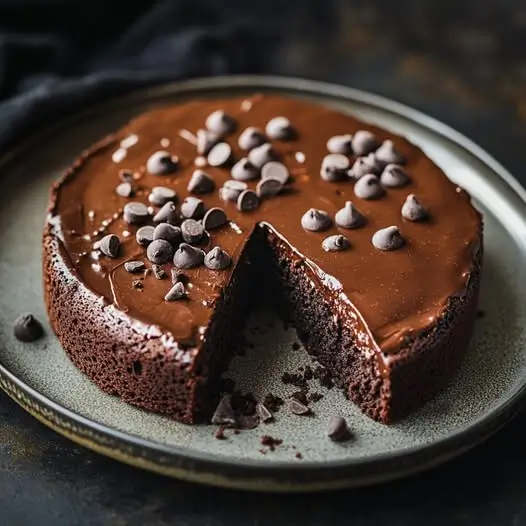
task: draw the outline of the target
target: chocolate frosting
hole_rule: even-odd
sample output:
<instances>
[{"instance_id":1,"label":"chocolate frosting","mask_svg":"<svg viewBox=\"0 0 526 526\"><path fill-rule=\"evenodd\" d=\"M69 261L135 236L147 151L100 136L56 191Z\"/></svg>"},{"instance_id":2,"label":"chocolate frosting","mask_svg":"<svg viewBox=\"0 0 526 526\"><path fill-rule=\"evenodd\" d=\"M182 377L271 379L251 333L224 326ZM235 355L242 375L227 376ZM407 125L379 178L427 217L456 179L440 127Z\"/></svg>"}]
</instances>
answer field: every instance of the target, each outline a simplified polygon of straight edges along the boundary
<instances>
[{"instance_id":1,"label":"chocolate frosting","mask_svg":"<svg viewBox=\"0 0 526 526\"><path fill-rule=\"evenodd\" d=\"M71 270L93 291L133 318L170 332L176 341L197 341L210 320L216 300L234 272L245 243L256 223L267 225L305 259L306 268L331 290L347 297L351 315L363 320L379 349L386 353L395 353L405 346L408 339L433 326L446 308L450 297L464 294L474 263L474 256L482 235L482 216L472 207L469 195L450 181L424 153L405 139L327 107L292 98L257 94L252 97L197 101L153 110L140 116L84 154L56 186L55 199L50 209L50 220L62 245L62 253ZM234 263L228 270L217 271L202 267L184 270L189 279L186 301L167 302L163 299L171 286L169 279L159 280L151 273L144 278L144 286L141 290L131 285L138 278L125 270L124 263L133 260L147 261L145 248L138 245L135 239L136 226L126 224L121 215L126 202L138 201L150 206L148 196L155 185L175 189L180 203L188 195L187 186L192 173L199 167L215 179L215 192L199 196L208 208L219 206L225 210L230 223L214 231L202 247L206 251L216 245L231 254ZM269 120L279 116L288 117L295 132L294 140L270 141L293 177L285 192L266 200L254 211L240 212L235 203L219 199L219 188L230 176L230 168L207 166L196 150L195 137L197 130L204 128L207 117L216 110L223 110L236 121L236 130L225 137L237 160L247 155L238 145L238 137L249 125L264 130ZM360 199L352 192L355 182L350 178L337 182L325 182L319 174L329 138L366 129L374 133L379 143L389 138L406 160L405 168L410 178L409 184L400 188L388 188L381 198L373 200ZM332 218L350 200L365 217L365 225L351 230L334 226L322 232L305 231L301 226L301 217L310 208L325 210ZM375 231L392 225L398 226L406 243L399 250L378 251L370 241ZM153 175L146 172L147 159L157 150L165 150L179 159L176 171L165 175ZM408 194L415 194L429 212L429 219L420 223L402 218L401 209ZM117 258L99 257L92 244L108 233L117 234L122 242ZM333 234L344 234L351 246L345 251L327 252L322 247L323 240ZM122 169L133 172L134 197L121 197L116 192ZM258 179L246 183L255 191ZM127 148L120 145L122 140L133 145ZM170 275L171 263L164 266Z\"/></svg>"}]
</instances>

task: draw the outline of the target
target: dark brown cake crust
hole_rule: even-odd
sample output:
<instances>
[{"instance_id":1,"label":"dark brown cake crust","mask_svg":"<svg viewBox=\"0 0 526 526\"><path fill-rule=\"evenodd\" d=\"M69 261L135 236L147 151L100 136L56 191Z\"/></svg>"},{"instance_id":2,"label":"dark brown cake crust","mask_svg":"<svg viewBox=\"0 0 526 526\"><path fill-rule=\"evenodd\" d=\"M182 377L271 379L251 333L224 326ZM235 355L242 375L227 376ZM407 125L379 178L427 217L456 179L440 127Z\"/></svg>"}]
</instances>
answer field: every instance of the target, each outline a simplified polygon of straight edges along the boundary
<instances>
[{"instance_id":1,"label":"dark brown cake crust","mask_svg":"<svg viewBox=\"0 0 526 526\"><path fill-rule=\"evenodd\" d=\"M215 406L219 378L239 346L239 337L251 306L269 298L284 316L293 322L306 349L330 371L336 384L371 418L386 423L395 421L421 405L448 382L464 355L471 335L478 297L482 252L481 223L471 234L479 241L473 254L466 287L445 296L445 305L433 305L439 313L433 323L415 334L408 333L402 345L393 346L391 336L384 337L385 347L377 346L366 324L336 291L331 289L309 261L267 223L258 222L235 259L234 268L208 305L211 314L199 328L199 337L177 338L168 330L129 315L85 284L68 247L64 244L61 218L56 212L62 184L75 177L84 164L95 156L108 155L108 149L119 142L112 135L83 154L52 190L49 219L43 236L44 291L51 324L71 361L104 391L120 397L126 402L189 424L206 420ZM264 282L265 288L252 286Z\"/></svg>"}]
</instances>

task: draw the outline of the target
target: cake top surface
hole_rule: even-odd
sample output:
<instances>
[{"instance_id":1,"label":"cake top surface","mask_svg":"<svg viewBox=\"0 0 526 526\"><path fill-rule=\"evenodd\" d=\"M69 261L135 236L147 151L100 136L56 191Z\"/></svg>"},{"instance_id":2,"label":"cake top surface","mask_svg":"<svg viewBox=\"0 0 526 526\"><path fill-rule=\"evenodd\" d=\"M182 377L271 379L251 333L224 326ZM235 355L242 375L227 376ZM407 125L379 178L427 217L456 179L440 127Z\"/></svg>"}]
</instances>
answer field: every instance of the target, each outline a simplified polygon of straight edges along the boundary
<instances>
[{"instance_id":1,"label":"cake top surface","mask_svg":"<svg viewBox=\"0 0 526 526\"><path fill-rule=\"evenodd\" d=\"M334 294L346 297L361 316L382 352L397 352L411 336L427 330L443 312L451 296L464 293L474 262L474 254L481 239L481 216L471 205L469 194L451 182L422 151L403 138L322 105L283 96L257 94L251 97L194 101L148 111L85 153L54 188L50 217L61 240L61 254L87 287L132 317L170 332L176 341L196 341L209 320L216 300L234 272L244 245L255 224L263 222L294 248ZM158 229L159 240L175 239L175 260L188 281L171 291L172 254L164 243L149 244L152 229L137 230L144 225L154 225L166 218L179 228ZM216 207L224 211L228 222L217 209L202 218L202 211ZM185 216L197 218L182 225L180 217L183 205ZM207 228L203 238L194 242L202 233L201 224ZM160 268L169 276L159 280ZM191 243L206 253L195 253Z\"/></svg>"}]
</instances>

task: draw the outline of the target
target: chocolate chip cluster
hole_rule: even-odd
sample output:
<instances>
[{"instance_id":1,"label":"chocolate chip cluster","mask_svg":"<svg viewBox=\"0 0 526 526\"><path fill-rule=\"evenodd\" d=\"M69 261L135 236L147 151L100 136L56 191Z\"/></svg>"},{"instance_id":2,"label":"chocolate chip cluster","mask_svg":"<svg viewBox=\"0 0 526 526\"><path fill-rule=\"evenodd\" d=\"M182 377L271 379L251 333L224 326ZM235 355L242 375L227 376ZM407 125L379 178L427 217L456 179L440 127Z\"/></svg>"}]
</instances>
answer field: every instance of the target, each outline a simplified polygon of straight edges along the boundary
<instances>
[{"instance_id":1,"label":"chocolate chip cluster","mask_svg":"<svg viewBox=\"0 0 526 526\"><path fill-rule=\"evenodd\" d=\"M234 202L240 212L249 212L258 208L262 200L270 198L279 194L289 179L289 173L287 167L279 161L277 153L268 140L292 140L296 135L295 131L287 118L279 116L272 119L267 123L264 131L252 126L248 127L239 134L238 145L247 155L235 160L231 146L222 139L237 128L234 119L219 109L206 118L206 129L197 130L196 139L197 152L207 156L206 161L209 166L222 167L230 170L231 179L227 180L219 190L220 197L225 201ZM198 195L215 191L215 184L212 177L202 170L196 170L192 176L187 190ZM247 182L261 178L254 190L248 188Z\"/></svg>"},{"instance_id":2,"label":"chocolate chip cluster","mask_svg":"<svg viewBox=\"0 0 526 526\"><path fill-rule=\"evenodd\" d=\"M327 142L328 153L321 162L320 176L324 181L331 182L346 180L354 181L354 194L358 199L371 200L381 198L389 188L396 188L408 185L411 180L404 167L406 159L396 148L392 140L386 140L380 144L373 133L365 130L359 130L354 135L346 134L331 137ZM306 231L321 232L329 229L335 223L339 228L350 229L361 228L366 222L365 217L351 201L346 201L345 206L335 214L334 221L326 211L311 208L301 217L301 225ZM371 240L373 246L379 250L386 251L395 250L404 245L404 239L397 225L393 225L376 231ZM422 221L428 217L428 211L414 194L409 194L401 209L402 218L412 221ZM322 247L324 251L338 251L348 249L350 244L344 235L338 233L323 240ZM350 158L353 154L356 158L352 164Z\"/></svg>"},{"instance_id":3,"label":"chocolate chip cluster","mask_svg":"<svg viewBox=\"0 0 526 526\"><path fill-rule=\"evenodd\" d=\"M128 200L123 209L123 220L137 227L136 242L146 249L146 256L152 264L152 272L157 279L168 277L161 265L172 262L175 270L172 274L172 287L165 296L165 301L173 301L186 297L185 280L181 271L205 265L209 270L220 271L229 268L233 262L231 256L217 245L206 253L199 247L211 238L214 230L222 227L229 222L225 212L220 206L207 209L201 196L216 191L216 184L213 177L203 169L198 168L193 171L187 185L188 196L181 201L173 189L165 186L154 186L148 196L150 206L138 201ZM206 117L205 128L197 131L195 141L197 154L206 156L201 166L223 167L230 170L231 177L218 190L221 200L235 202L239 212L249 212L259 207L261 201L278 195L290 177L287 167L278 161L278 156L268 139L289 140L297 134L286 117L277 117L270 120L263 131L250 126L238 136L238 143L241 149L246 152L246 157L235 159L231 146L223 139L236 130L237 125L234 119L223 111L218 110ZM164 150L159 150L150 155L145 164L146 170L150 175L161 176L176 173L179 168L179 158ZM109 234L96 243L95 249L108 257L117 257L120 249L120 238L114 234ZM119 174L121 182L116 189L117 196L131 199L135 196L134 175L130 170L122 170ZM148 271L143 261L127 261L124 266L126 272L135 273ZM255 190L249 189L246 181L260 178Z\"/></svg>"}]
</instances>

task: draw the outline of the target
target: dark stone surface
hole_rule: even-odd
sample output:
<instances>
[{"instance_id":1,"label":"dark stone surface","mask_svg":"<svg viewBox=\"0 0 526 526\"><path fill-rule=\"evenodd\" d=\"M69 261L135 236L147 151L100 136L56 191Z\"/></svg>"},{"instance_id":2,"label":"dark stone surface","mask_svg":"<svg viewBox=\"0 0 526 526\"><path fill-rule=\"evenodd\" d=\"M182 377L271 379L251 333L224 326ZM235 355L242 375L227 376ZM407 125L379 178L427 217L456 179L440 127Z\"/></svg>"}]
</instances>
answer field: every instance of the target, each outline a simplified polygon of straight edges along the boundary
<instances>
[{"instance_id":1,"label":"dark stone surface","mask_svg":"<svg viewBox=\"0 0 526 526\"><path fill-rule=\"evenodd\" d=\"M524 445L526 414L522 415L482 446L433 471L379 487L305 497L248 494L186 484L136 470L75 446L37 422L0 393L0 523L11 526L33 524L58 526L80 524L209 526L270 524L335 525L375 525L383 522L390 525L519 526L526 523L526 457ZM526 162L526 4L512 0L366 1L346 2L308 2L304 8L289 9L283 26L287 28L281 47L268 72L328 80L380 93L411 105L448 123L482 145L526 184L524 166ZM271 0L255 10L267 11Z\"/></svg>"}]
</instances>

